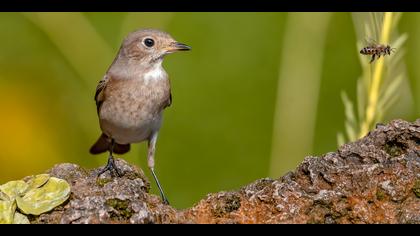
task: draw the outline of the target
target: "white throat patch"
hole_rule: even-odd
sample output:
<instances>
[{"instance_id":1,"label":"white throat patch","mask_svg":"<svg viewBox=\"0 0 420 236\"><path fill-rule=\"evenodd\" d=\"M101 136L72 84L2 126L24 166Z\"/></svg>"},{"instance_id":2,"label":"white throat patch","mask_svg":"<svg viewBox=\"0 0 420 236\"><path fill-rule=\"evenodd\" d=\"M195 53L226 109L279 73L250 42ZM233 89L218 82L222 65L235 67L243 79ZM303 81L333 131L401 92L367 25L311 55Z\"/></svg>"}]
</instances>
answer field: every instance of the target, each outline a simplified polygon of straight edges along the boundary
<instances>
[{"instance_id":1,"label":"white throat patch","mask_svg":"<svg viewBox=\"0 0 420 236\"><path fill-rule=\"evenodd\" d=\"M161 63L157 63L153 68L144 74L144 79L147 80L159 80L164 78L165 72L161 65Z\"/></svg>"}]
</instances>

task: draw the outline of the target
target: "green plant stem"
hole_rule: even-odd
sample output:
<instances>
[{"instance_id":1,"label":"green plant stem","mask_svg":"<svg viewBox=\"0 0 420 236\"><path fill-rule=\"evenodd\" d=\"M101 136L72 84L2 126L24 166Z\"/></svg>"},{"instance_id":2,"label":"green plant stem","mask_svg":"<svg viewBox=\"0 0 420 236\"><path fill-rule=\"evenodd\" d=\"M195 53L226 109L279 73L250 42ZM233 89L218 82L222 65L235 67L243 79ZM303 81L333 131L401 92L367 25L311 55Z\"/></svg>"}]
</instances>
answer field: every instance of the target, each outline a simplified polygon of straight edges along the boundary
<instances>
[{"instance_id":1,"label":"green plant stem","mask_svg":"<svg viewBox=\"0 0 420 236\"><path fill-rule=\"evenodd\" d=\"M359 137L360 138L367 134L371 127L377 114L377 109L380 87L380 86L384 69L384 59L376 61L374 69L373 77L371 85L369 91L368 105L366 109L366 116L363 122L360 130ZM383 44L389 42L391 30L393 14L392 12L385 12L384 20L382 28L382 32L380 40Z\"/></svg>"}]
</instances>

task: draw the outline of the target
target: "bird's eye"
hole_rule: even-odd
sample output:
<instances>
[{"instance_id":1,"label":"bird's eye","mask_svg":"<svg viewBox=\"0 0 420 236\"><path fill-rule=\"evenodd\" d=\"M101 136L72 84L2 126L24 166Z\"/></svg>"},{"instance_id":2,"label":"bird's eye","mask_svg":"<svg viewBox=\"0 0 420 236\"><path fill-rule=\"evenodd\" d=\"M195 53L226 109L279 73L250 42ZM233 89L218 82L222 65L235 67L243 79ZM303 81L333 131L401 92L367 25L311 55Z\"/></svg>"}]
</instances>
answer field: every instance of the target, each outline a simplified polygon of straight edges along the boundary
<instances>
[{"instance_id":1,"label":"bird's eye","mask_svg":"<svg viewBox=\"0 0 420 236\"><path fill-rule=\"evenodd\" d=\"M144 43L147 47L151 47L155 44L154 40L150 38L146 38L145 40L144 38Z\"/></svg>"}]
</instances>

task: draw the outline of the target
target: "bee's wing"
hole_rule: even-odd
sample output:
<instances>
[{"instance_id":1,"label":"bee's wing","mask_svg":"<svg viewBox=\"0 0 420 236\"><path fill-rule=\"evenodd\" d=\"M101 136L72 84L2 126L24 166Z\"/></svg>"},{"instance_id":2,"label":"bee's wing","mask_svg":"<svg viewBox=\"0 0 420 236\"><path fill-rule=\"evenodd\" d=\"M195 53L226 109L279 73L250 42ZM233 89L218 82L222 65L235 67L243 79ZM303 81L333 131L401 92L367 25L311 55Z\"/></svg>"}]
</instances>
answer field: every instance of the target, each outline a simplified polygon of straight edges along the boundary
<instances>
[{"instance_id":1,"label":"bee's wing","mask_svg":"<svg viewBox=\"0 0 420 236\"><path fill-rule=\"evenodd\" d=\"M367 46L373 46L378 44L377 40L376 40L371 37L366 36L364 40Z\"/></svg>"}]
</instances>

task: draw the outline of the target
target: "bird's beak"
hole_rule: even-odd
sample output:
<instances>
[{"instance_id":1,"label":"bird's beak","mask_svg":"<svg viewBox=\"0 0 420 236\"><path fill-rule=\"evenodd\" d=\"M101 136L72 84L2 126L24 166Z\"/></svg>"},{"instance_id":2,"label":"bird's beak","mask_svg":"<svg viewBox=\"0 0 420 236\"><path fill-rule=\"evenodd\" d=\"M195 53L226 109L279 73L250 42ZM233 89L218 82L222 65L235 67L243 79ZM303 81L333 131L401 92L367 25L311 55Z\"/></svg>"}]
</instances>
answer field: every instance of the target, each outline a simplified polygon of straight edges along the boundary
<instances>
[{"instance_id":1,"label":"bird's beak","mask_svg":"<svg viewBox=\"0 0 420 236\"><path fill-rule=\"evenodd\" d=\"M166 49L167 52L169 53L177 51L186 51L191 50L191 47L185 44L177 42L173 42L175 43L171 43Z\"/></svg>"}]
</instances>

